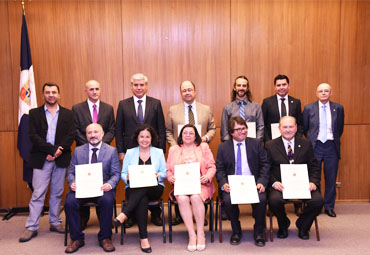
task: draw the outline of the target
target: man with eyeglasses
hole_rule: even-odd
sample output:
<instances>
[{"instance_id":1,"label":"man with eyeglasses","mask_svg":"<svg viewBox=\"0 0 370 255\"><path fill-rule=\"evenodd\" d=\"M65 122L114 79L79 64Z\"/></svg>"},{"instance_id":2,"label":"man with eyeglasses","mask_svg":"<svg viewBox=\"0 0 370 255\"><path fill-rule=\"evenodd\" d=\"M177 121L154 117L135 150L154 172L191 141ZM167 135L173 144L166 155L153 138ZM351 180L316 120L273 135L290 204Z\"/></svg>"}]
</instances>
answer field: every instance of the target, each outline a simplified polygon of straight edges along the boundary
<instances>
[{"instance_id":1,"label":"man with eyeglasses","mask_svg":"<svg viewBox=\"0 0 370 255\"><path fill-rule=\"evenodd\" d=\"M245 121L241 117L237 116L231 118L228 123L228 129L229 135L232 139L226 141L219 145L216 162L216 176L218 184L222 191L221 194L226 213L231 222L232 234L230 241L230 245L238 245L241 239L242 233L241 225L239 219L239 207L235 204L231 204L230 193L230 187L228 181L228 175L253 175L256 182L256 187L259 198L259 203L252 204L252 214L255 220L254 229L254 235L255 245L259 247L265 246L265 240L264 236L265 226L266 204L266 189L269 179L269 173L270 165L265 152L259 139L251 138L247 137L248 131L248 127Z\"/></svg>"},{"instance_id":2,"label":"man with eyeglasses","mask_svg":"<svg viewBox=\"0 0 370 255\"><path fill-rule=\"evenodd\" d=\"M247 77L243 76L238 76L235 80L232 93L231 102L225 106L222 113L221 126L221 142L231 139L231 137L228 132L228 122L230 118L235 116L239 116L247 122L256 122L256 138L262 141L264 134L264 123L262 111L260 105L252 100L252 97L250 89L250 84Z\"/></svg>"},{"instance_id":3,"label":"man with eyeglasses","mask_svg":"<svg viewBox=\"0 0 370 255\"><path fill-rule=\"evenodd\" d=\"M183 125L188 124L199 125L201 130L200 134L203 142L209 143L216 133L216 128L213 113L210 107L207 105L202 104L196 101L196 91L195 84L190 81L183 81L180 86L180 91L183 102L177 104L170 107L167 117L166 132L166 137L168 142L171 147L177 145L178 134L181 129ZM182 222L182 220L178 211L178 207L175 207L176 215L171 225L177 225Z\"/></svg>"},{"instance_id":4,"label":"man with eyeglasses","mask_svg":"<svg viewBox=\"0 0 370 255\"><path fill-rule=\"evenodd\" d=\"M132 138L137 127L142 124L148 124L155 130L158 136L158 143L152 145L162 149L165 154L166 144L165 122L162 108L160 100L150 97L146 95L148 88L148 79L143 73L136 73L131 78L131 89L133 96L119 102L116 119L116 144L119 155L119 161L123 162L126 151L136 146L133 142ZM161 212L159 208L151 208L151 220L154 225L158 226L162 226L162 221L160 217ZM131 227L133 224L131 220L126 220L126 227Z\"/></svg>"}]
</instances>

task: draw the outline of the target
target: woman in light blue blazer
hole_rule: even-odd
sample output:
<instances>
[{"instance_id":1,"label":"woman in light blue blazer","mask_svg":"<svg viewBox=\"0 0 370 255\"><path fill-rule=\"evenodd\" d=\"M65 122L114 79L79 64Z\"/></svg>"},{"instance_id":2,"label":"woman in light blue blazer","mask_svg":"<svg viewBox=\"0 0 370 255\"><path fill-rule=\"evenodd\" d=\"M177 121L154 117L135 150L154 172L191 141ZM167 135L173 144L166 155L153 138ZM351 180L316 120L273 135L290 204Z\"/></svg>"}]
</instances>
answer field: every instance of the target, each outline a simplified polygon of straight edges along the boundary
<instances>
[{"instance_id":1,"label":"woman in light blue blazer","mask_svg":"<svg viewBox=\"0 0 370 255\"><path fill-rule=\"evenodd\" d=\"M128 201L123 210L114 221L116 225L123 224L126 219L131 215L135 215L138 224L140 240L141 250L146 253L150 253L152 250L148 240L147 228L148 208L148 201L160 199L164 189L164 184L163 182L166 178L166 164L164 154L162 150L151 146L157 139L157 135L152 127L144 124L138 127L135 132L133 139L138 146L134 148L127 150L124 160L121 174L121 178L126 184L125 188L126 196ZM155 175L158 181L158 185L149 187L137 188L130 188L128 168L131 165L149 165L149 164L153 165L155 170Z\"/></svg>"}]
</instances>

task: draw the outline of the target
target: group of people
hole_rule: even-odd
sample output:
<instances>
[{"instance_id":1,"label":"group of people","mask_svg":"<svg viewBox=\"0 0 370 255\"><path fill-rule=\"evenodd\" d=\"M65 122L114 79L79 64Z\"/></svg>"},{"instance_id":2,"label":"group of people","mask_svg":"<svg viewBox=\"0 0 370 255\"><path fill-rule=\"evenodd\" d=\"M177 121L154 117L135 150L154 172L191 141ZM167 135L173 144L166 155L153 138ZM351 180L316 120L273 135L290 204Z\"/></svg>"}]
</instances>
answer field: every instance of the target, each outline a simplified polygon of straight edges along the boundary
<instances>
[{"instance_id":1,"label":"group of people","mask_svg":"<svg viewBox=\"0 0 370 255\"><path fill-rule=\"evenodd\" d=\"M333 89L325 82L317 87L316 94L319 100L304 107L302 114L300 100L288 95L290 86L288 76L278 74L273 81L276 94L263 100L262 107L252 100L249 80L244 76L238 76L233 84L232 101L223 108L221 127L221 143L218 149L216 162L208 145L217 132L211 108L196 101L196 88L193 82L184 80L179 87L183 102L169 108L166 124L160 100L147 96L148 78L139 72L131 77L132 97L120 101L115 121L113 107L100 100L101 88L99 82L90 79L85 86L87 100L73 106L72 111L59 106L60 88L56 83L45 83L42 90L45 104L29 112L29 134L32 145L29 165L33 167L33 191L29 206L30 213L19 242L27 242L36 236L46 193L50 183L49 214L50 232L66 233L59 216L66 171L68 165L67 181L69 188L64 207L69 226L71 241L64 252L73 253L85 244L83 230L86 226L90 210L82 206L86 202L98 203L97 211L100 227L98 238L100 246L107 252L116 250L111 240L112 231L113 204L115 200L115 188L121 178L125 184L126 201L122 211L113 221L118 226L134 218L138 224L141 250L146 253L152 252L147 233L148 201L160 199L164 189L164 179L176 186L175 165L200 162L201 194L189 195L169 195L178 202L177 214L173 223L178 224L183 220L189 236L188 251L203 251L207 245L204 232L205 212L204 201L213 197L215 187L212 180L215 175L226 216L231 221L232 233L229 244L238 245L242 235L238 205L231 203L228 175L254 175L260 203L252 204L254 221L254 243L261 247L265 245L264 233L265 229L266 202L277 219L279 227L278 238L287 238L290 221L286 215L284 207L288 200L283 199L282 192L284 188L281 181L280 164L307 164L311 199L305 200L306 205L296 221L299 239L308 239L313 219L321 212L323 205L328 216L335 217L334 206L336 195L335 185L340 154L340 137L343 131L344 121L343 107L329 100ZM82 199L76 197L75 169L77 165L102 162L103 177L102 196ZM134 165L153 165L158 185L140 188L130 188L129 166ZM156 225L162 225L160 209L156 208L151 211L151 222ZM321 197L320 189L321 167L324 163L325 197ZM275 124L281 135L274 139L272 128ZM165 161L166 139L171 147ZM77 146L71 155L71 145L75 139ZM109 145L115 136L116 148ZM256 133L256 138L248 137L248 132ZM302 138L303 133L308 140ZM249 127L248 123L256 124Z\"/></svg>"}]
</instances>

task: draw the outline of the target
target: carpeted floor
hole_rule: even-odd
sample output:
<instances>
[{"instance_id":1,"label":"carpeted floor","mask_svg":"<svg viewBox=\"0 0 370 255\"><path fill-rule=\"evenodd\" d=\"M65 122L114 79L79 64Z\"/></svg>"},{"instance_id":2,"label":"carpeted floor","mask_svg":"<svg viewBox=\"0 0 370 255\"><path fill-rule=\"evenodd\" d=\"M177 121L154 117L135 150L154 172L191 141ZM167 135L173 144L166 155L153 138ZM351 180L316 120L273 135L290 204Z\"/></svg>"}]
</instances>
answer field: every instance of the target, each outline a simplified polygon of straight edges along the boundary
<instances>
[{"instance_id":1,"label":"carpeted floor","mask_svg":"<svg viewBox=\"0 0 370 255\"><path fill-rule=\"evenodd\" d=\"M232 232L229 221L223 221L224 243L218 243L218 233L215 233L215 242L210 244L210 235L207 231L207 246L205 251L194 253L209 254L265 254L274 255L297 254L301 255L308 254L326 254L330 255L355 254L361 255L370 254L370 203L352 203L338 202L336 208L337 218L331 218L322 213L318 218L321 241L316 241L314 226L311 231L309 240L305 241L298 238L295 223L296 217L293 213L292 205L287 205L288 216L292 222L287 239L280 239L276 238L277 227L276 218L274 218L274 242L267 242L264 248L255 247L252 236L253 221L250 206L246 205L241 206L241 220L243 231L242 243L237 246L231 246L228 241ZM18 238L23 231L27 215L16 215L8 221L0 221L0 254L64 254L65 247L63 245L64 235L49 232L48 215L42 217L38 236L26 243L19 243ZM173 243L168 243L168 225L166 225L167 237L167 243L163 245L161 228L148 224L149 238L154 254L190 254L186 249L188 240L184 225L173 226ZM85 231L85 245L75 254L104 254L103 250L99 247L97 239L98 223L93 208L88 228ZM126 255L135 254L144 254L140 251L137 225L127 230L125 237L125 242L122 247L119 243L119 234L113 234L113 242L116 248L115 253L121 253Z\"/></svg>"}]
</instances>

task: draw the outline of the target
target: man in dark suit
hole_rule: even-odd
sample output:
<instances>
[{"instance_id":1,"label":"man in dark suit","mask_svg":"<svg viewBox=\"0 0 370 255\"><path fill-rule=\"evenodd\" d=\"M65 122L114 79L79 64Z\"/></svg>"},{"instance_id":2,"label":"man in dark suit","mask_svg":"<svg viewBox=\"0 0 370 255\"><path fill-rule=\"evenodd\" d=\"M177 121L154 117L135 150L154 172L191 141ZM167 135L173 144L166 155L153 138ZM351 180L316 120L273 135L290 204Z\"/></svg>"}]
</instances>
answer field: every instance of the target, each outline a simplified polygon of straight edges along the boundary
<instances>
[{"instance_id":1,"label":"man in dark suit","mask_svg":"<svg viewBox=\"0 0 370 255\"><path fill-rule=\"evenodd\" d=\"M344 126L344 109L342 105L333 102L329 100L332 95L332 87L324 82L317 87L316 94L319 100L304 107L303 116L304 132L307 138L311 141L315 155L321 168L322 162L324 165L325 189L324 202L325 213L331 217L336 217L334 210L336 195L336 182L338 167L338 162L340 158L340 138L343 132Z\"/></svg>"},{"instance_id":2,"label":"man in dark suit","mask_svg":"<svg viewBox=\"0 0 370 255\"><path fill-rule=\"evenodd\" d=\"M29 115L29 135L32 145L29 162L30 165L33 169L33 177L32 181L34 190L29 205L30 212L26 224L26 229L21 236L19 242L26 242L36 236L40 220L40 215L43 209L45 197L50 183L49 212L50 231L61 233L65 232L62 223L62 219L59 217L61 201L64 188L64 182L66 169L69 164L71 157L71 146L74 140L75 134L74 117L72 111L64 108L57 103L60 96L60 89L58 85L54 83L45 83L42 90L45 104L40 107L30 110Z\"/></svg>"},{"instance_id":3,"label":"man in dark suit","mask_svg":"<svg viewBox=\"0 0 370 255\"><path fill-rule=\"evenodd\" d=\"M283 199L282 192L284 188L281 182L280 164L307 164L309 180L309 188L311 192L311 199L304 200L307 204L295 223L298 228L298 237L305 240L309 238L309 231L315 217L320 214L323 204L323 200L320 191L320 170L310 142L296 135L297 130L297 126L295 118L290 116L285 116L280 119L279 128L282 136L270 141L265 144L266 151L271 164L269 188L269 204L271 210L277 218L279 227L278 234L278 238L286 238L288 235L288 229L290 222L286 215L284 205L288 201Z\"/></svg>"},{"instance_id":4,"label":"man in dark suit","mask_svg":"<svg viewBox=\"0 0 370 255\"><path fill-rule=\"evenodd\" d=\"M166 148L166 137L165 122L162 108L160 100L150 97L146 95L148 86L148 79L143 73L136 73L131 78L131 89L133 96L119 102L116 119L116 140L117 150L119 154L119 161L123 162L126 151L136 146L133 142L132 137L137 127L142 124L147 124L154 128L158 136L158 143L152 145L161 149L165 152ZM158 226L162 226L162 221L160 217L161 212L159 208L151 208L151 219L152 223ZM131 225L129 220L127 220L128 227Z\"/></svg>"},{"instance_id":5,"label":"man in dark suit","mask_svg":"<svg viewBox=\"0 0 370 255\"><path fill-rule=\"evenodd\" d=\"M217 170L216 175L217 181L222 191L222 198L228 218L230 219L233 233L230 240L231 245L236 245L240 243L242 232L239 217L239 210L238 205L231 204L230 195L230 187L228 183L228 175L240 174L245 175L253 175L257 184L256 189L257 187L260 203L252 204L253 216L255 220L254 229L254 234L255 244L261 247L265 245L264 233L265 229L266 201L266 196L265 187L267 186L269 178L269 171L270 165L264 150L259 139L247 138L248 128L246 123L240 116L230 118L228 125L228 130L229 134L233 139L226 141L219 146L217 155L216 166Z\"/></svg>"},{"instance_id":6,"label":"man in dark suit","mask_svg":"<svg viewBox=\"0 0 370 255\"><path fill-rule=\"evenodd\" d=\"M297 133L302 138L303 130L303 124L302 117L301 104L300 100L290 96L288 94L290 87L289 78L285 75L278 74L274 79L274 87L276 94L270 97L264 99L262 105L262 109L264 120L265 125L264 132L264 143L274 138L272 138L271 124L278 124L281 117L286 116L292 116L296 119L298 128ZM295 212L298 216L301 212L301 203L294 203Z\"/></svg>"},{"instance_id":7,"label":"man in dark suit","mask_svg":"<svg viewBox=\"0 0 370 255\"><path fill-rule=\"evenodd\" d=\"M77 104L72 107L72 112L73 110L75 118L76 134L76 145L79 146L88 143L86 136L86 128L89 124L94 123L99 123L102 127L104 132L104 136L102 141L105 143L110 144L114 137L115 133L115 123L113 107L110 105L100 101L101 89L100 83L95 80L89 80L85 85L85 92L88 98L86 101ZM90 211L88 207L81 207L80 215L81 217L81 225L82 229L85 229L90 216Z\"/></svg>"},{"instance_id":8,"label":"man in dark suit","mask_svg":"<svg viewBox=\"0 0 370 255\"><path fill-rule=\"evenodd\" d=\"M65 250L66 253L71 253L77 251L80 247L84 246L84 235L80 227L79 209L81 204L88 202L92 202L97 203L100 209L98 216L100 224L100 230L98 234L98 238L100 245L106 253L116 250L111 241L112 229L111 231L113 211L113 204L115 200L115 188L120 179L120 165L117 154L116 149L101 141L103 140L104 132L101 125L93 123L87 126L86 131L87 139L89 143L75 148L68 173L67 180L70 190L66 197L65 206L65 210L69 225L70 234L72 241ZM103 185L100 189L104 191L103 196L80 199L75 197L75 191L79 188L76 184L75 177L75 169L77 165L93 163L98 163L102 162L103 178Z\"/></svg>"}]
</instances>

